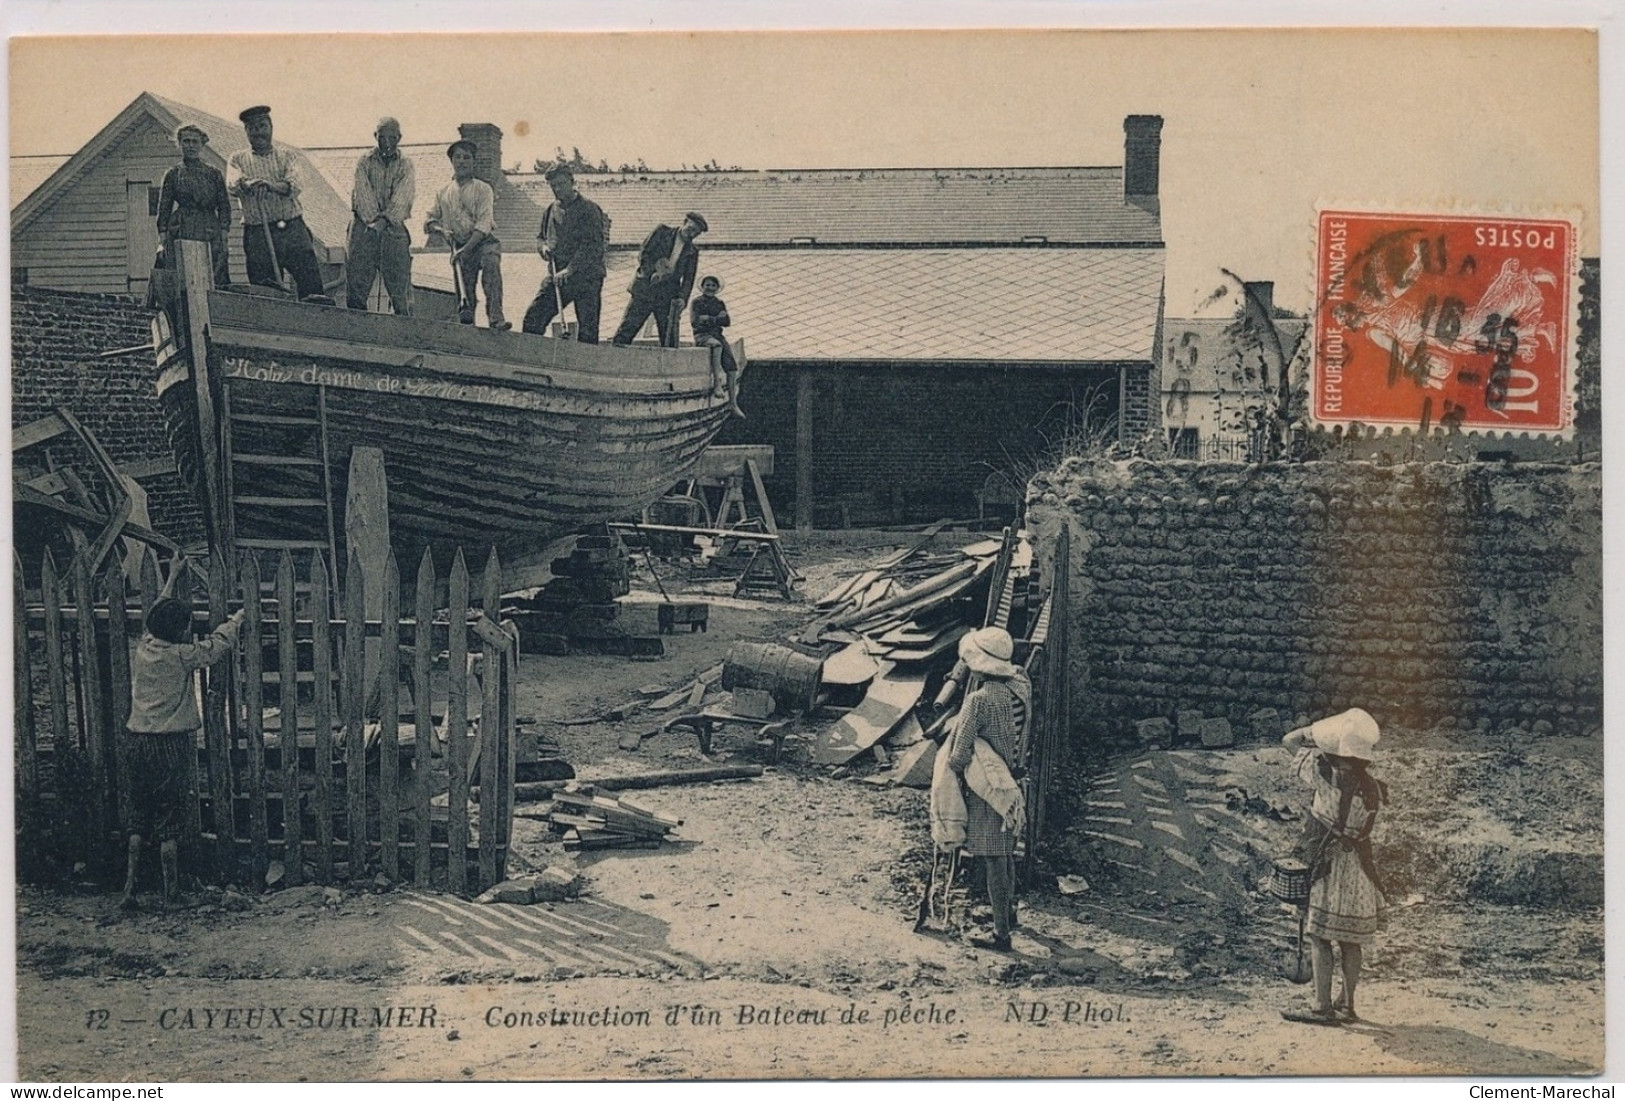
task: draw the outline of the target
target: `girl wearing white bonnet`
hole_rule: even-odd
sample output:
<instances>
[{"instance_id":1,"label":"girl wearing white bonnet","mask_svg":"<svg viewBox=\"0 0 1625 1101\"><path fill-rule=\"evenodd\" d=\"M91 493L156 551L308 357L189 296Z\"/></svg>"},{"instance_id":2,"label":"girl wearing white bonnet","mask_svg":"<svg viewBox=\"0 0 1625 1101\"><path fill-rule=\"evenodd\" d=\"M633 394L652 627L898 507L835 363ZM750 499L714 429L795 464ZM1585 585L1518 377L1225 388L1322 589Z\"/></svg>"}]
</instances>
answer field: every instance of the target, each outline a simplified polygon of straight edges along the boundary
<instances>
[{"instance_id":1,"label":"girl wearing white bonnet","mask_svg":"<svg viewBox=\"0 0 1625 1101\"><path fill-rule=\"evenodd\" d=\"M1297 752L1295 770L1313 792L1300 851L1311 872L1311 890L1304 929L1312 943L1316 1004L1309 1012L1284 1014L1290 1020L1321 1024L1357 1019L1354 999L1365 945L1376 931L1382 892L1369 841L1378 811L1386 800L1386 787L1369 774L1368 767L1380 738L1380 727L1365 710L1353 708L1287 733L1282 745ZM1334 940L1340 949L1343 990L1335 1004L1331 996Z\"/></svg>"},{"instance_id":2,"label":"girl wearing white bonnet","mask_svg":"<svg viewBox=\"0 0 1625 1101\"><path fill-rule=\"evenodd\" d=\"M959 653L962 664L981 678L981 684L968 694L945 747L948 768L963 776L976 757L977 767L996 764L978 753L978 741L985 743L1003 765L998 787L1018 791L1010 774L1019 769L1027 718L1031 713L1031 689L1023 670L1012 663L1013 639L1003 628L990 627L968 633L960 640ZM979 794L968 778L965 785L966 835L964 850L968 855L980 858L986 869L995 933L991 939L972 937L970 943L1008 952L1015 915L1014 886L1014 850L1021 812L998 809Z\"/></svg>"}]
</instances>

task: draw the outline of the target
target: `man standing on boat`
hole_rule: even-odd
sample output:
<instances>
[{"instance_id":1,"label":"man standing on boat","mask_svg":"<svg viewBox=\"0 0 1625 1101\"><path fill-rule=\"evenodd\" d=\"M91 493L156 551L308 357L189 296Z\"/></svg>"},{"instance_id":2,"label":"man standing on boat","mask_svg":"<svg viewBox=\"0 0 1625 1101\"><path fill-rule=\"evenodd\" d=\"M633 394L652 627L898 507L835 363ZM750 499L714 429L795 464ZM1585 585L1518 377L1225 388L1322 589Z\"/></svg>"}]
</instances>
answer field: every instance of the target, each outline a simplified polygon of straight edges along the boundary
<instances>
[{"instance_id":1,"label":"man standing on boat","mask_svg":"<svg viewBox=\"0 0 1625 1101\"><path fill-rule=\"evenodd\" d=\"M612 342L618 345L629 345L650 315L654 315L661 346L677 347L681 315L689 300L698 268L698 251L692 241L709 228L703 215L689 211L680 226L658 225L648 236L642 246L638 269L630 288L631 300Z\"/></svg>"},{"instance_id":2,"label":"man standing on boat","mask_svg":"<svg viewBox=\"0 0 1625 1101\"><path fill-rule=\"evenodd\" d=\"M441 234L453 248L452 263L459 282L459 322L473 325L477 302L476 277L484 289L489 327L500 332L513 326L504 319L500 244L494 230L494 192L490 184L474 176L477 146L465 139L452 142L446 151L454 172L454 180L439 191L425 223L425 232Z\"/></svg>"},{"instance_id":3,"label":"man standing on boat","mask_svg":"<svg viewBox=\"0 0 1625 1101\"><path fill-rule=\"evenodd\" d=\"M415 176L412 162L398 152L402 129L394 117L381 118L375 131L376 148L361 156L356 165L352 195L353 220L348 237L347 281L347 304L350 309L365 310L373 283L380 273L394 313L405 316L411 315L411 238L407 224L415 196Z\"/></svg>"},{"instance_id":4,"label":"man standing on boat","mask_svg":"<svg viewBox=\"0 0 1625 1101\"><path fill-rule=\"evenodd\" d=\"M280 288L283 270L293 274L300 300L324 295L324 288L310 233L304 222L298 196L301 189L297 162L286 148L273 146L270 107L262 105L248 108L239 114L251 147L232 154L228 160L228 191L240 200L243 213L243 241L250 283Z\"/></svg>"},{"instance_id":5,"label":"man standing on boat","mask_svg":"<svg viewBox=\"0 0 1625 1101\"><path fill-rule=\"evenodd\" d=\"M602 289L605 273L605 251L608 235L608 222L601 208L576 190L573 171L566 164L555 164L544 173L556 200L545 210L538 237L538 252L548 264L548 273L524 317L523 332L541 334L566 305L575 304L578 342L598 344Z\"/></svg>"}]
</instances>

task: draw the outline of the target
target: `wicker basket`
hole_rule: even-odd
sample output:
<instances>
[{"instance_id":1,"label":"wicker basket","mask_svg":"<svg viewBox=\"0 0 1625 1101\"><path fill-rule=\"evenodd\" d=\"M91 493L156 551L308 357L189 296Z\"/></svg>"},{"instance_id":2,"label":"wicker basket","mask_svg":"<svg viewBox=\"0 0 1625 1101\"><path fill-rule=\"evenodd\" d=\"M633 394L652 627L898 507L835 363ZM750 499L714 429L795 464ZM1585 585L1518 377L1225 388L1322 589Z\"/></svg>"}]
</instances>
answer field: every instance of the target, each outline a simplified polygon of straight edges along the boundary
<instances>
[{"instance_id":1,"label":"wicker basket","mask_svg":"<svg viewBox=\"0 0 1625 1101\"><path fill-rule=\"evenodd\" d=\"M1306 904L1310 896L1311 881L1310 868L1300 860L1288 857L1278 859L1273 862L1269 886L1270 893L1280 901L1300 905Z\"/></svg>"}]
</instances>

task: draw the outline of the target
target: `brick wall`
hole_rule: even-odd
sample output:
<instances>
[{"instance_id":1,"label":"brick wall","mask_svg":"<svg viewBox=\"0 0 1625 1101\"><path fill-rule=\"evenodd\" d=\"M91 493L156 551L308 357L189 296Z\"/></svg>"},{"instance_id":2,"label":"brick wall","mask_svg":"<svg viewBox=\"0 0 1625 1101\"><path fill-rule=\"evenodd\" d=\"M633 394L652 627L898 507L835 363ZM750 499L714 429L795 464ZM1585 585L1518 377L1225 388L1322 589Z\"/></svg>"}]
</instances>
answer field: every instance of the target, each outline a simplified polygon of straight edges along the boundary
<instances>
[{"instance_id":1,"label":"brick wall","mask_svg":"<svg viewBox=\"0 0 1625 1101\"><path fill-rule=\"evenodd\" d=\"M1574 734L1600 730L1603 676L1600 465L1310 463L1267 467L1141 461L1092 464L1072 460L1032 483L1028 517L1047 544L1063 522L1073 528L1076 727L1090 737L1132 736L1134 721L1192 709L1242 725L1258 709L1275 708L1285 721L1362 705L1382 723L1427 730L1442 724Z\"/></svg>"},{"instance_id":2,"label":"brick wall","mask_svg":"<svg viewBox=\"0 0 1625 1101\"><path fill-rule=\"evenodd\" d=\"M993 472L1015 472L1018 483L1057 460L1060 446L1083 431L1084 423L1114 423L1118 396L1116 369L953 366L940 364L863 366L752 362L744 377L741 400L749 418L728 423L719 444L766 443L775 447L775 473L767 485L776 510L787 523L795 517L797 374L810 371L813 391L815 527L837 527L845 520L855 525L928 522L945 516L964 518L977 516L977 492ZM1131 394L1148 386L1145 368L1138 368Z\"/></svg>"},{"instance_id":3,"label":"brick wall","mask_svg":"<svg viewBox=\"0 0 1625 1101\"><path fill-rule=\"evenodd\" d=\"M12 286L12 427L49 415L59 406L65 406L96 436L118 464L172 457L154 388L155 368L151 347L150 312L132 300L121 297ZM155 528L180 542L201 540L201 516L191 493L174 473L143 478ZM139 346L136 352L100 359L101 352Z\"/></svg>"}]
</instances>

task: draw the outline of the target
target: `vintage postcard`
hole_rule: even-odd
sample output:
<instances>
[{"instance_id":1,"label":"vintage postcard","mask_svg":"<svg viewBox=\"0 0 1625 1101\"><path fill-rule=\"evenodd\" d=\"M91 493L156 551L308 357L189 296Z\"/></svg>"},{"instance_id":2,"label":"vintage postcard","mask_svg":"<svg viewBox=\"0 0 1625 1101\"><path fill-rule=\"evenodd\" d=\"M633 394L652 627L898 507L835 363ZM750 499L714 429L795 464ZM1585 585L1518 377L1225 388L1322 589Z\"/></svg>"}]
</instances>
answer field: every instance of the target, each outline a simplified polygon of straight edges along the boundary
<instances>
[{"instance_id":1,"label":"vintage postcard","mask_svg":"<svg viewBox=\"0 0 1625 1101\"><path fill-rule=\"evenodd\" d=\"M16 1073L24 1082L423 1081L1474 1075L1582 1081L1605 1071L1599 43L1594 28L1360 28L16 36L9 41Z\"/></svg>"}]
</instances>

